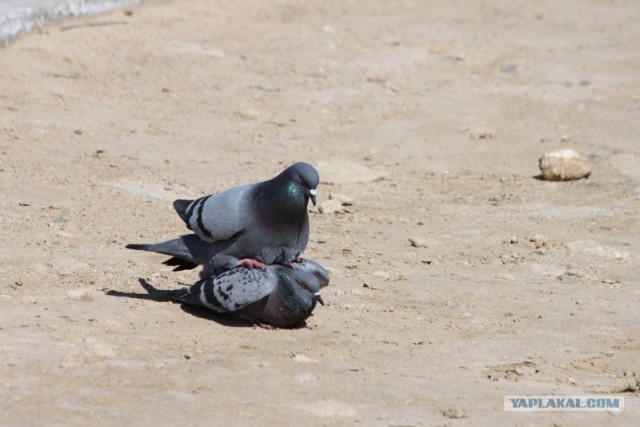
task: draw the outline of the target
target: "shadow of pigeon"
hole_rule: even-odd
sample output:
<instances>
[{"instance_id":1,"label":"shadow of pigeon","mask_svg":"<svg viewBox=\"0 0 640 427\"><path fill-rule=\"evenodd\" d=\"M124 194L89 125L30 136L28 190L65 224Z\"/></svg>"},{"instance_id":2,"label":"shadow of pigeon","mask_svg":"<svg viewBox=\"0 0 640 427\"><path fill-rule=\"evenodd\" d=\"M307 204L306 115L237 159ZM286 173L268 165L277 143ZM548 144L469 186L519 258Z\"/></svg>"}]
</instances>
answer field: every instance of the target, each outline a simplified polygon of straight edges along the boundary
<instances>
[{"instance_id":1,"label":"shadow of pigeon","mask_svg":"<svg viewBox=\"0 0 640 427\"><path fill-rule=\"evenodd\" d=\"M181 304L181 309L185 312L193 316L204 319L214 321L224 326L237 327L256 327L254 323L249 320L236 317L231 313L218 313L199 304L190 304L184 301L186 288L171 290L161 290L154 287L144 278L139 278L139 283L147 293L124 292L115 290L109 290L104 293L110 296L149 300L160 302L171 302ZM297 329L307 327L306 321L302 321L286 329Z\"/></svg>"},{"instance_id":2,"label":"shadow of pigeon","mask_svg":"<svg viewBox=\"0 0 640 427\"><path fill-rule=\"evenodd\" d=\"M239 327L253 327L253 325L245 321L223 313L218 313L203 306L193 305L181 301L179 297L185 294L185 289L167 290L161 290L154 287L144 278L139 278L139 283L147 293L124 292L115 290L109 290L104 293L110 296L131 298L136 299L150 300L158 302L172 302L181 305L182 310L196 317L214 321L224 326Z\"/></svg>"}]
</instances>

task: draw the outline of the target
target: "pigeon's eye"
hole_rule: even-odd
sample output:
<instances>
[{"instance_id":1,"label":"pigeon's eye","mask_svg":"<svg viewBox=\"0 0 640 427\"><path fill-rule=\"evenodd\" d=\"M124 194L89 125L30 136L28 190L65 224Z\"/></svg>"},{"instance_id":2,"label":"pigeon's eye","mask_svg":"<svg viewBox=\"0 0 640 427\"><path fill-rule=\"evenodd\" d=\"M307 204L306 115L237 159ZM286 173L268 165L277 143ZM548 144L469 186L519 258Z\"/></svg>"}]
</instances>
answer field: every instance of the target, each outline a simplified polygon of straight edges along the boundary
<instances>
[{"instance_id":1,"label":"pigeon's eye","mask_svg":"<svg viewBox=\"0 0 640 427\"><path fill-rule=\"evenodd\" d=\"M299 286L303 289L307 289L308 291L308 287L305 283L301 283Z\"/></svg>"}]
</instances>

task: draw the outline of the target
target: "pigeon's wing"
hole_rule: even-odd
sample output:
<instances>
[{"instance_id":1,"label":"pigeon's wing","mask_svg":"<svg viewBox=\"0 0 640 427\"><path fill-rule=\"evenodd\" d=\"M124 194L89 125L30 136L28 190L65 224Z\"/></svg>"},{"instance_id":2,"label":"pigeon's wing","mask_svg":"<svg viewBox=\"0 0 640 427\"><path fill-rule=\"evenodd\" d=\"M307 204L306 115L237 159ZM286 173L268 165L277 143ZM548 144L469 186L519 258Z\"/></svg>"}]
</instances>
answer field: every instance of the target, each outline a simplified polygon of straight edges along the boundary
<instances>
[{"instance_id":1,"label":"pigeon's wing","mask_svg":"<svg viewBox=\"0 0 640 427\"><path fill-rule=\"evenodd\" d=\"M318 280L320 284L320 288L326 287L329 283L330 279L328 271L323 267L319 264L313 261L308 259L304 259L300 258L298 262L293 263L294 268L300 269L309 273L315 276Z\"/></svg>"},{"instance_id":2,"label":"pigeon's wing","mask_svg":"<svg viewBox=\"0 0 640 427\"><path fill-rule=\"evenodd\" d=\"M200 300L203 305L218 312L234 312L243 308L270 295L277 286L278 278L272 268L262 269L256 269L244 267L240 267L227 271L217 276L199 281L189 289L189 293Z\"/></svg>"},{"instance_id":3,"label":"pigeon's wing","mask_svg":"<svg viewBox=\"0 0 640 427\"><path fill-rule=\"evenodd\" d=\"M194 200L176 200L173 207L189 228L203 240L210 243L228 240L244 231L247 224L255 223L255 214L254 207L251 202L251 197L253 185L245 185L232 188L221 193L204 197Z\"/></svg>"}]
</instances>

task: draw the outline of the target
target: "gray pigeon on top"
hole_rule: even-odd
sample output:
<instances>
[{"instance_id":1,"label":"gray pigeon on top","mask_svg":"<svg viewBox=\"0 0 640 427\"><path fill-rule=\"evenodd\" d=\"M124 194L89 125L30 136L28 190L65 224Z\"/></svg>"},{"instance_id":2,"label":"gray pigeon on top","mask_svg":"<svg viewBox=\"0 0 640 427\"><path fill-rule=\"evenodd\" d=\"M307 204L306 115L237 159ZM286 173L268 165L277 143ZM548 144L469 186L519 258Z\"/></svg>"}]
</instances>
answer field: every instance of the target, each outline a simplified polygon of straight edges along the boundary
<instances>
[{"instance_id":1,"label":"gray pigeon on top","mask_svg":"<svg viewBox=\"0 0 640 427\"><path fill-rule=\"evenodd\" d=\"M129 244L126 248L156 252L172 256L165 264L175 267L174 271L190 269L203 265L202 278L240 266L261 267L274 263L286 264L295 261L305 249L309 239L309 224L307 208L309 199L315 206L319 176L315 168L308 163L298 162L287 168L273 179L254 184L238 186L217 194L207 196L194 200L176 200L173 204L178 214L193 233L158 244Z\"/></svg>"},{"instance_id":2,"label":"gray pigeon on top","mask_svg":"<svg viewBox=\"0 0 640 427\"><path fill-rule=\"evenodd\" d=\"M181 291L174 291L170 298L176 301L193 305L201 305L220 313L228 313L246 320L256 325L267 328L274 327L279 328L292 326L308 318L318 302L325 305L320 295L320 288L328 284L329 278L327 271L314 261L305 260L293 268L279 264L268 265L263 270L241 266L212 277L198 281L192 286Z\"/></svg>"}]
</instances>

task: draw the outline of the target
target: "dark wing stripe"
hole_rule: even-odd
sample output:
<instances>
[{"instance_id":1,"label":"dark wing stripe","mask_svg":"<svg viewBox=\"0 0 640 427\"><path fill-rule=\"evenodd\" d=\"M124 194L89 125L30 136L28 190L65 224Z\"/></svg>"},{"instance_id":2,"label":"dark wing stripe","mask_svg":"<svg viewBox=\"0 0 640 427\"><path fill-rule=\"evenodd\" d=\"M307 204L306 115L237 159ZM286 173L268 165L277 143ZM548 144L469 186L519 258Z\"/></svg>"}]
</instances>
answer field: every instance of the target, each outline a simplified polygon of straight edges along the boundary
<instances>
[{"instance_id":1,"label":"dark wing stripe","mask_svg":"<svg viewBox=\"0 0 640 427\"><path fill-rule=\"evenodd\" d=\"M198 203L200 199L191 202L186 212L185 216L187 224L191 230L190 223L193 214L193 212Z\"/></svg>"},{"instance_id":2,"label":"dark wing stripe","mask_svg":"<svg viewBox=\"0 0 640 427\"><path fill-rule=\"evenodd\" d=\"M203 223L202 218L202 214L204 205L210 196L207 196L200 199L201 200L199 204L197 216L197 222L198 226L204 235L209 238L212 239L212 235L210 231L206 229Z\"/></svg>"},{"instance_id":3,"label":"dark wing stripe","mask_svg":"<svg viewBox=\"0 0 640 427\"><path fill-rule=\"evenodd\" d=\"M206 301L206 303L214 307L220 309L216 311L222 312L226 311L215 295L214 292L215 285L214 280L208 279L201 285L204 286L204 294Z\"/></svg>"},{"instance_id":4,"label":"dark wing stripe","mask_svg":"<svg viewBox=\"0 0 640 427\"><path fill-rule=\"evenodd\" d=\"M220 295L224 300L225 302L229 300L230 296L230 294L229 293L225 293L222 289L222 286L219 286L217 290Z\"/></svg>"}]
</instances>

